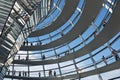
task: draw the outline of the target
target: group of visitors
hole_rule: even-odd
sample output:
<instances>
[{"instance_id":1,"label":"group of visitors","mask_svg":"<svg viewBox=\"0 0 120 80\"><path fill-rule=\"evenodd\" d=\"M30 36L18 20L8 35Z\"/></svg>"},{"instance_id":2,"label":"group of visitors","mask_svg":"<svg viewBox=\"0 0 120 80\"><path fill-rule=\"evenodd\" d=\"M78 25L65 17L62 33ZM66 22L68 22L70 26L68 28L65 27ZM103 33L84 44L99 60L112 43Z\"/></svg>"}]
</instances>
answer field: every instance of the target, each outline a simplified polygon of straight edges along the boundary
<instances>
[{"instance_id":1,"label":"group of visitors","mask_svg":"<svg viewBox=\"0 0 120 80\"><path fill-rule=\"evenodd\" d=\"M48 70L50 71L47 73L49 73L49 77L52 76L56 76L56 71L52 72L52 70ZM38 73L39 77L41 77L41 73L40 72Z\"/></svg>"},{"instance_id":2,"label":"group of visitors","mask_svg":"<svg viewBox=\"0 0 120 80\"><path fill-rule=\"evenodd\" d=\"M27 76L27 72L25 71L23 71L21 75L21 72L19 72L19 76L23 76L26 77Z\"/></svg>"},{"instance_id":3,"label":"group of visitors","mask_svg":"<svg viewBox=\"0 0 120 80\"><path fill-rule=\"evenodd\" d=\"M28 13L24 11L20 8L16 11L16 14L18 15L15 15L16 19L23 18L24 21L27 21L29 18L30 17Z\"/></svg>"},{"instance_id":4,"label":"group of visitors","mask_svg":"<svg viewBox=\"0 0 120 80\"><path fill-rule=\"evenodd\" d=\"M52 74L52 70L49 70L49 76L56 76L56 72L55 70Z\"/></svg>"},{"instance_id":5,"label":"group of visitors","mask_svg":"<svg viewBox=\"0 0 120 80\"><path fill-rule=\"evenodd\" d=\"M115 59L116 61L120 60L120 58L118 54L118 53L119 52L114 49L112 49L112 53L111 53ZM108 59L104 56L102 56L102 59L105 64L108 65L107 60Z\"/></svg>"}]
</instances>

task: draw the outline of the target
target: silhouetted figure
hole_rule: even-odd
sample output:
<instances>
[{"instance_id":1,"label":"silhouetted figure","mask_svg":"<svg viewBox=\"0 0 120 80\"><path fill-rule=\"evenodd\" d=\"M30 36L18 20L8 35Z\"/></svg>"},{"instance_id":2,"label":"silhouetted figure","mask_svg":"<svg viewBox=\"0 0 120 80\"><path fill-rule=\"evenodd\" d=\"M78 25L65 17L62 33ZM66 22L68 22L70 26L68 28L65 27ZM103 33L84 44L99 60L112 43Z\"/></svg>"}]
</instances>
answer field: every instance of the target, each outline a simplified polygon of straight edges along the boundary
<instances>
[{"instance_id":1,"label":"silhouetted figure","mask_svg":"<svg viewBox=\"0 0 120 80\"><path fill-rule=\"evenodd\" d=\"M113 56L114 56L116 61L118 61L120 59L118 53L114 48L112 51Z\"/></svg>"},{"instance_id":2,"label":"silhouetted figure","mask_svg":"<svg viewBox=\"0 0 120 80\"><path fill-rule=\"evenodd\" d=\"M60 56L60 54L58 54L58 59Z\"/></svg>"},{"instance_id":3,"label":"silhouetted figure","mask_svg":"<svg viewBox=\"0 0 120 80\"><path fill-rule=\"evenodd\" d=\"M28 60L28 56L26 56L26 60Z\"/></svg>"},{"instance_id":4,"label":"silhouetted figure","mask_svg":"<svg viewBox=\"0 0 120 80\"><path fill-rule=\"evenodd\" d=\"M105 27L107 22L104 21L103 24L104 28Z\"/></svg>"},{"instance_id":5,"label":"silhouetted figure","mask_svg":"<svg viewBox=\"0 0 120 80\"><path fill-rule=\"evenodd\" d=\"M20 54L18 57L18 60L20 60Z\"/></svg>"},{"instance_id":6,"label":"silhouetted figure","mask_svg":"<svg viewBox=\"0 0 120 80\"><path fill-rule=\"evenodd\" d=\"M94 33L94 37L97 37L99 35L98 31L95 31Z\"/></svg>"},{"instance_id":7,"label":"silhouetted figure","mask_svg":"<svg viewBox=\"0 0 120 80\"><path fill-rule=\"evenodd\" d=\"M71 51L67 51L66 53L65 51L65 56L69 55L69 52Z\"/></svg>"},{"instance_id":8,"label":"silhouetted figure","mask_svg":"<svg viewBox=\"0 0 120 80\"><path fill-rule=\"evenodd\" d=\"M26 42L28 46L28 41L26 41Z\"/></svg>"},{"instance_id":9,"label":"silhouetted figure","mask_svg":"<svg viewBox=\"0 0 120 80\"><path fill-rule=\"evenodd\" d=\"M10 70L8 70L8 75L10 75Z\"/></svg>"},{"instance_id":10,"label":"silhouetted figure","mask_svg":"<svg viewBox=\"0 0 120 80\"><path fill-rule=\"evenodd\" d=\"M25 43L26 43L24 40L23 44L25 47Z\"/></svg>"},{"instance_id":11,"label":"silhouetted figure","mask_svg":"<svg viewBox=\"0 0 120 80\"><path fill-rule=\"evenodd\" d=\"M52 76L52 70L49 70L49 76Z\"/></svg>"},{"instance_id":12,"label":"silhouetted figure","mask_svg":"<svg viewBox=\"0 0 120 80\"><path fill-rule=\"evenodd\" d=\"M106 59L106 57L104 56L102 56L102 59L105 64L108 65Z\"/></svg>"},{"instance_id":13,"label":"silhouetted figure","mask_svg":"<svg viewBox=\"0 0 120 80\"><path fill-rule=\"evenodd\" d=\"M42 58L42 60L45 60L45 55L43 53Z\"/></svg>"},{"instance_id":14,"label":"silhouetted figure","mask_svg":"<svg viewBox=\"0 0 120 80\"><path fill-rule=\"evenodd\" d=\"M27 75L27 72L25 70L24 74L26 78Z\"/></svg>"},{"instance_id":15,"label":"silhouetted figure","mask_svg":"<svg viewBox=\"0 0 120 80\"><path fill-rule=\"evenodd\" d=\"M25 72L23 70L23 76L25 76Z\"/></svg>"},{"instance_id":16,"label":"silhouetted figure","mask_svg":"<svg viewBox=\"0 0 120 80\"><path fill-rule=\"evenodd\" d=\"M38 73L39 77L41 77L41 73L40 72Z\"/></svg>"},{"instance_id":17,"label":"silhouetted figure","mask_svg":"<svg viewBox=\"0 0 120 80\"><path fill-rule=\"evenodd\" d=\"M19 72L19 76L21 76L21 72Z\"/></svg>"},{"instance_id":18,"label":"silhouetted figure","mask_svg":"<svg viewBox=\"0 0 120 80\"><path fill-rule=\"evenodd\" d=\"M65 36L64 35L61 31L61 36Z\"/></svg>"},{"instance_id":19,"label":"silhouetted figure","mask_svg":"<svg viewBox=\"0 0 120 80\"><path fill-rule=\"evenodd\" d=\"M13 72L13 76L15 76L16 71L14 69Z\"/></svg>"},{"instance_id":20,"label":"silhouetted figure","mask_svg":"<svg viewBox=\"0 0 120 80\"><path fill-rule=\"evenodd\" d=\"M29 14L27 12L24 17L23 15L23 18L26 22L29 18Z\"/></svg>"},{"instance_id":21,"label":"silhouetted figure","mask_svg":"<svg viewBox=\"0 0 120 80\"><path fill-rule=\"evenodd\" d=\"M39 44L42 45L42 43L43 42L39 41Z\"/></svg>"},{"instance_id":22,"label":"silhouetted figure","mask_svg":"<svg viewBox=\"0 0 120 80\"><path fill-rule=\"evenodd\" d=\"M26 14L26 12L22 11L21 14L21 18L22 16L23 20Z\"/></svg>"},{"instance_id":23,"label":"silhouetted figure","mask_svg":"<svg viewBox=\"0 0 120 80\"><path fill-rule=\"evenodd\" d=\"M31 47L33 45L31 41Z\"/></svg>"},{"instance_id":24,"label":"silhouetted figure","mask_svg":"<svg viewBox=\"0 0 120 80\"><path fill-rule=\"evenodd\" d=\"M54 76L56 76L56 71L54 71Z\"/></svg>"}]
</instances>

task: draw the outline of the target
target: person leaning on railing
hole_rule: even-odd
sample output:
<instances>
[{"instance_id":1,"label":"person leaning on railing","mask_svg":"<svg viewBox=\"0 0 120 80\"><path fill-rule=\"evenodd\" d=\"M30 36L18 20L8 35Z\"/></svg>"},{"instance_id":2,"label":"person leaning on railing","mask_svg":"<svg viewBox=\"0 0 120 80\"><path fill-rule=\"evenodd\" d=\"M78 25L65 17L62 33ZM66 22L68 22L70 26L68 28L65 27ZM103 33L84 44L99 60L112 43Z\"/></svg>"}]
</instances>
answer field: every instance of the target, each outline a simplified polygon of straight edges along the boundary
<instances>
[{"instance_id":1,"label":"person leaning on railing","mask_svg":"<svg viewBox=\"0 0 120 80\"><path fill-rule=\"evenodd\" d=\"M106 59L106 57L104 56L102 56L102 59L105 64L108 65Z\"/></svg>"},{"instance_id":2,"label":"person leaning on railing","mask_svg":"<svg viewBox=\"0 0 120 80\"><path fill-rule=\"evenodd\" d=\"M119 52L114 49L112 49L112 53L115 58L116 61L120 60L118 53Z\"/></svg>"}]
</instances>

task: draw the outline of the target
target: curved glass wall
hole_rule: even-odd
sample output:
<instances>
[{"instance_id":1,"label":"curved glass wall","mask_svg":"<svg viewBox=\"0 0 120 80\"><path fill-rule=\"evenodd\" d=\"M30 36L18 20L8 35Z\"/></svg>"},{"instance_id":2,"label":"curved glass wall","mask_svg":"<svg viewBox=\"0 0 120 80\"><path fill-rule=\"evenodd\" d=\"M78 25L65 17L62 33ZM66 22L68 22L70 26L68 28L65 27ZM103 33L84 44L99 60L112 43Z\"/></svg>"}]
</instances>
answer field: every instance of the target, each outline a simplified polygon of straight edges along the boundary
<instances>
[{"instance_id":1,"label":"curved glass wall","mask_svg":"<svg viewBox=\"0 0 120 80\"><path fill-rule=\"evenodd\" d=\"M96 35L98 35L98 34L104 27L104 21L108 20L110 14L106 14L107 13L110 13L106 11L106 12L104 11L107 10L103 7L102 11L101 12L96 19L94 23L92 23L92 24L83 34L78 36L78 38L77 38L73 41L69 43L63 45L55 48L53 49L43 50L39 52L40 51L36 51L35 54L33 51L33 54L37 55L37 54L41 53L45 55L46 55L46 59L49 58L47 59L55 58L59 58L56 56L58 55L61 56L65 56L65 54L69 53L73 53L71 52L76 51L82 48L83 46L84 48L83 43L84 41L86 44L90 43L94 38L95 40ZM104 19L100 21L101 23L100 25L99 22L96 22L100 19L98 18L102 18ZM100 17L103 12L105 12L105 13L105 17L103 14L103 17ZM57 51L57 55L55 53L55 51ZM97 33L95 32L98 31ZM74 43L74 47L73 45ZM62 49L63 49L64 49L63 51ZM62 51L61 53L61 49ZM101 27L98 27L99 26ZM90 35L87 35L88 34ZM48 56L50 57L47 57Z\"/></svg>"},{"instance_id":2,"label":"curved glass wall","mask_svg":"<svg viewBox=\"0 0 120 80\"><path fill-rule=\"evenodd\" d=\"M38 30L46 27L52 23L54 21L55 21L62 11L62 9L63 9L65 4L65 0L53 0L53 4L52 7L49 12L47 16L46 15L46 19L45 17L43 21L42 19L38 26L35 27L35 30Z\"/></svg>"},{"instance_id":3,"label":"curved glass wall","mask_svg":"<svg viewBox=\"0 0 120 80\"><path fill-rule=\"evenodd\" d=\"M120 45L118 44L120 41L120 33L119 33L116 35L110 40L102 46L95 50L91 52L90 51L91 55L90 57L89 53L85 55L72 60L67 61L53 64L43 65L39 65L33 66L29 65L30 67L30 74L29 76L33 77L37 77L39 76L38 73L41 72L41 77L45 76L49 76L48 74L49 70L56 71L57 74L55 75L59 77L60 75L62 76L72 75L73 74L77 74L77 72L81 73L81 74L85 72L90 71L95 69L95 65L93 64L96 64L97 68L101 68L102 67L113 63L116 62L114 55L113 56L112 51L114 48L117 52L118 50L118 55L120 55L120 48L118 46ZM19 76L19 72L21 72L22 73L25 69L27 73L28 71L28 65L14 64L14 69L16 70L16 74L14 75ZM104 62L102 57L105 56L107 64ZM91 57L92 55L92 57L95 61L95 63L92 62ZM23 59L25 60L26 57L24 55ZM18 59L18 56L15 57ZM32 56L29 58L33 57L35 56ZM10 74L11 75L12 75L11 71ZM61 71L62 73L62 75L60 73ZM13 65L10 66L13 67ZM23 67L22 68L22 69L19 68ZM58 65L59 63L59 67ZM75 66L76 64L76 68ZM43 67L44 65L44 69ZM108 54L105 54L106 53Z\"/></svg>"},{"instance_id":4,"label":"curved glass wall","mask_svg":"<svg viewBox=\"0 0 120 80\"><path fill-rule=\"evenodd\" d=\"M106 0L108 1L103 4L103 7L98 15L88 28L88 29L81 34L79 34L77 38L74 40L68 43L62 44L59 46L48 49L36 51L19 51L17 55L15 56L14 60L19 62L21 62L21 64L17 64L17 62L15 64L11 64L11 65L7 74L5 74L9 76L26 77L33 77L40 78L38 77L44 78L42 77L50 78L50 77L54 76L55 77L63 77L65 79L75 79L84 80L88 79L90 80L94 79L96 80L100 80L109 79L107 78L103 75L108 73L101 73L99 72L96 74L93 73L94 76L88 75L90 76L83 76L81 79L79 74L83 75L81 74L89 73L89 71L97 70L97 69L106 67L109 65L111 65L119 61L118 58L120 58L120 36L120 32L118 33L112 38L104 44L98 48L91 51L83 52L78 53L80 51L90 44L95 39L97 39L97 36L101 33L105 26L112 14L114 7L115 3L113 3L117 0ZM27 45L24 46L33 46L39 45L38 42L39 41L43 42L42 43L42 45L44 45L43 43L48 44L51 40L51 42L62 37L61 35L62 34L67 34L67 30L69 32L72 28L67 29L67 22L65 27L62 26L58 31L51 32L46 38L46 36L42 36L32 39L27 38L27 39L30 43ZM19 41L16 37L18 34L19 30L21 27L19 23L20 23L23 25L27 23L21 18L17 21L19 22L15 22L14 25L19 25L16 27L10 28L15 32L12 32L12 30L8 36L12 43L21 41L21 36L23 37L26 35L20 35L19 37ZM81 8L77 8L76 13L75 11L76 16L73 14L72 18L71 16L71 21L69 20L68 22L71 27L74 27L71 25L75 25L80 17L77 15L79 12ZM19 8L15 8L18 6L15 6L11 13L14 13ZM20 45L21 44L17 44L14 46L18 49L15 50L18 50ZM113 53L113 51L117 52L117 58ZM12 22L13 20L10 16L8 20ZM75 57L74 58L74 54L80 54L79 56ZM73 24L72 20L74 21L75 18L75 24ZM109 78L113 78L117 76L113 76ZM8 44L11 45L13 44L9 42ZM44 38L43 41L39 39ZM51 75L50 72L51 70L52 72L52 76ZM60 37L56 35L60 35L61 37ZM50 40L50 41L45 40L47 39ZM7 47L3 45L1 45L4 47ZM11 49L7 48L5 48L9 50ZM69 57L72 55L73 55L73 57ZM35 64L33 66L32 63L34 63ZM38 61L38 63L36 62L33 61ZM59 59L63 59L63 61L61 60ZM4 32L7 33L7 32L8 31ZM53 37L56 36L56 38ZM71 77L68 76L72 75L71 76ZM24 30L23 33L25 32ZM48 60L48 65L47 63ZM16 33L15 31L16 29Z\"/></svg>"},{"instance_id":5,"label":"curved glass wall","mask_svg":"<svg viewBox=\"0 0 120 80\"><path fill-rule=\"evenodd\" d=\"M28 38L28 41L31 41L29 42L34 44L33 45L40 42L44 44L46 44L50 43L50 42L62 37L62 36L66 34L72 29L79 19L82 13L83 8L83 4L84 0L82 0L81 2L80 0L78 7L70 19L62 26L58 29L54 31L49 34L38 37L37 37L34 39L35 38ZM35 41L34 42L30 40L37 40L36 39L37 38L38 38L37 41L39 38L39 42ZM79 11L80 10L82 11ZM46 18L46 20L47 20L47 19Z\"/></svg>"},{"instance_id":6,"label":"curved glass wall","mask_svg":"<svg viewBox=\"0 0 120 80\"><path fill-rule=\"evenodd\" d=\"M83 9L82 9L84 5L84 3L83 5L84 1L81 1L79 4L78 8L77 9L73 15L70 19L70 20L65 23L67 24L63 24L65 25L60 27L62 28L57 29L57 30L45 35L37 37L29 38L28 39L28 43L29 41L28 45L25 46L31 46L32 43L33 46L40 45L38 44L42 45L49 44L49 43L61 38L69 32L71 31L69 30L73 30L72 29L78 21L80 17ZM90 31L93 32L91 31L95 29L96 33L95 33L96 35L100 33L100 31L104 28L105 22L106 24L109 19L111 14L114 7L114 5L110 5L106 6L108 7L110 8L105 8L107 7L105 6L109 3L105 3L104 2L103 7L100 12L98 16L96 18L94 22L93 20L93 24L92 22L90 27L92 26L94 29L91 28L91 30L87 30L82 34L84 39L84 35L86 37L92 34L87 33ZM88 35L86 36L86 34L90 34ZM101 27L103 28L100 28Z\"/></svg>"}]
</instances>

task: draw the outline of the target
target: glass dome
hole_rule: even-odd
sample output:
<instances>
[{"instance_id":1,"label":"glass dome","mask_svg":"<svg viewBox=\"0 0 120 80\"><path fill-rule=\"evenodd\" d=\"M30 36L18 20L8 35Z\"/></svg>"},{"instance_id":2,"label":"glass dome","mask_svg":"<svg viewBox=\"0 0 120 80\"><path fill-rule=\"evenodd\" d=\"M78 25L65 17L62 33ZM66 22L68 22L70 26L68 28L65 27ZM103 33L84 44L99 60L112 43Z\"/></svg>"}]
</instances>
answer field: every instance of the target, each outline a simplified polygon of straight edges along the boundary
<instances>
[{"instance_id":1,"label":"glass dome","mask_svg":"<svg viewBox=\"0 0 120 80\"><path fill-rule=\"evenodd\" d=\"M120 17L119 15L120 1L116 0L104 0L106 1L100 0L19 0L8 0L13 1L11 9L5 25L2 29L1 34L1 42L3 39L4 43L1 43L1 53L9 49L8 55L0 60L1 66L7 66L7 72L5 76L4 80L29 80L27 79L34 80L73 80L107 80L120 79L120 65L120 36L120 29L118 21L119 21ZM5 4L9 4L7 1L1 0L0 6L3 6ZM2 13L2 10L0 10L0 13Z\"/></svg>"}]
</instances>

